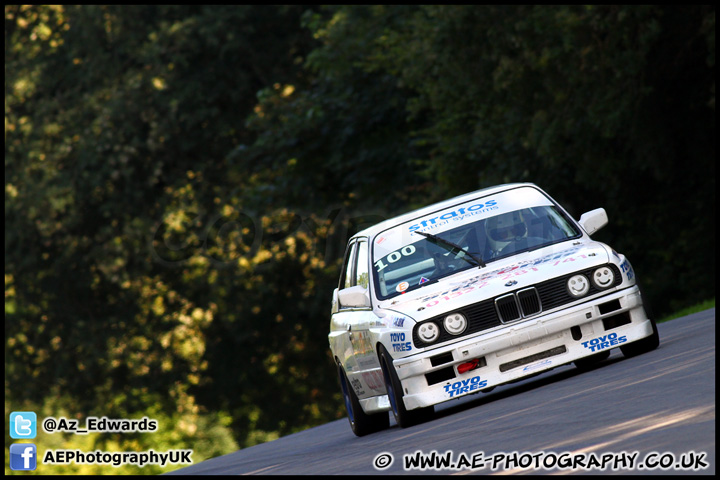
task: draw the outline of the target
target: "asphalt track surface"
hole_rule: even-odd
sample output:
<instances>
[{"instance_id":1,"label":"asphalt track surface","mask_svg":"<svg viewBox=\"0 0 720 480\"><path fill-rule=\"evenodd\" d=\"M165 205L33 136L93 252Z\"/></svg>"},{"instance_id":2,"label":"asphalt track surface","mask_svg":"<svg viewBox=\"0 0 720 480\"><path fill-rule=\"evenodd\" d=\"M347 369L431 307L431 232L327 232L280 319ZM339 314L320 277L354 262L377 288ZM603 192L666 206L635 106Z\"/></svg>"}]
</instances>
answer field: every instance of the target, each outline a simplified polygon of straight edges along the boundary
<instances>
[{"instance_id":1,"label":"asphalt track surface","mask_svg":"<svg viewBox=\"0 0 720 480\"><path fill-rule=\"evenodd\" d=\"M608 359L590 371L582 373L570 364L526 380L497 388L490 393L471 395L436 406L433 420L402 430L392 422L390 429L361 438L354 436L346 419L340 420L171 472L175 474L215 475L258 474L286 475L479 474L556 474L711 475L715 472L715 308L658 325L661 344L657 350L627 360L616 347ZM418 452L430 459L433 451L442 456L449 454L451 468L417 470L406 467L405 460ZM585 462L588 468L559 469L560 462L571 459ZM696 470L677 468L700 459L708 467ZM604 471L594 466L592 458L602 461L606 459ZM669 462L670 468L647 468L660 462ZM374 462L386 468L377 469Z\"/></svg>"}]
</instances>

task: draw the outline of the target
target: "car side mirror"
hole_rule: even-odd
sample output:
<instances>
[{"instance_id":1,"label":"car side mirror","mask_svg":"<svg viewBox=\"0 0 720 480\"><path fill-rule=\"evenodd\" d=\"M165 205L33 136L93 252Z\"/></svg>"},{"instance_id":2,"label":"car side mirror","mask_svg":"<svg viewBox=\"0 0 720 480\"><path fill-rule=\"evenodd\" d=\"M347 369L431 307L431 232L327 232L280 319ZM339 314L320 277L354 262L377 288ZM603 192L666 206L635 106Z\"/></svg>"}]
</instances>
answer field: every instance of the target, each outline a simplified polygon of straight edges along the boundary
<instances>
[{"instance_id":1,"label":"car side mirror","mask_svg":"<svg viewBox=\"0 0 720 480\"><path fill-rule=\"evenodd\" d=\"M608 217L604 208L600 208L584 213L580 218L579 223L589 236L591 235L603 227L608 224Z\"/></svg>"},{"instance_id":2,"label":"car side mirror","mask_svg":"<svg viewBox=\"0 0 720 480\"><path fill-rule=\"evenodd\" d=\"M347 288L338 291L338 299L341 308L349 307L362 308L367 308L371 307L369 293L367 289L360 285L356 286Z\"/></svg>"}]
</instances>

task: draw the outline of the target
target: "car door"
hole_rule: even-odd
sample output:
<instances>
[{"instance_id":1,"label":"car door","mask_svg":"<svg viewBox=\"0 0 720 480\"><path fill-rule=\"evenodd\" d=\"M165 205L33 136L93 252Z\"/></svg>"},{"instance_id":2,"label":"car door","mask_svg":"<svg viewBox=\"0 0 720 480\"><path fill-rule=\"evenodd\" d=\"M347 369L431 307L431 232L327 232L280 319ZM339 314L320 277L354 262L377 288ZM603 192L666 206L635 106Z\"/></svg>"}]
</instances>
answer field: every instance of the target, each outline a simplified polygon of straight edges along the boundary
<instances>
[{"instance_id":1,"label":"car door","mask_svg":"<svg viewBox=\"0 0 720 480\"><path fill-rule=\"evenodd\" d=\"M338 360L346 370L354 370L354 361L350 339L354 314L353 310L341 305L339 299L339 292L352 287L353 271L356 254L357 243L354 239L347 246L338 288L334 293L333 304L333 309L329 339L331 348Z\"/></svg>"},{"instance_id":2,"label":"car door","mask_svg":"<svg viewBox=\"0 0 720 480\"><path fill-rule=\"evenodd\" d=\"M377 393L370 391L374 385L369 386L367 380L379 366L369 332L369 328L377 323L377 319L370 305L362 306L343 305L341 298L343 290L353 289L360 290L369 288L369 268L368 245L367 239L361 238L351 243L348 248L339 287L336 313L332 315L331 330L331 342L335 342L335 353L345 370L350 384L360 399Z\"/></svg>"}]
</instances>

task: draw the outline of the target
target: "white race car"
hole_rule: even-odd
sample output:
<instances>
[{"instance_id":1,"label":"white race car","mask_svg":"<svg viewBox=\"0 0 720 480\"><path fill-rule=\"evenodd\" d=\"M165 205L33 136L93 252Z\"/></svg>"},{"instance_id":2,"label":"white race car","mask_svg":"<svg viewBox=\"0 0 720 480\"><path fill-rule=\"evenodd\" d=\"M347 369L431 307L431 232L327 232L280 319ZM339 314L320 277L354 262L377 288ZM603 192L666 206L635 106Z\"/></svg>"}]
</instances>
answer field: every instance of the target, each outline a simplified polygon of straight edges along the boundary
<instances>
[{"instance_id":1,"label":"white race car","mask_svg":"<svg viewBox=\"0 0 720 480\"><path fill-rule=\"evenodd\" d=\"M487 188L426 207L383 222L354 235L348 243L338 289L333 294L329 344L335 361L352 431L360 436L389 427L389 409L402 428L426 420L436 404L479 392L572 362L582 370L608 357L612 348L619 347L627 357L653 350L660 344L655 320L648 319L633 268L627 258L606 245L592 240L589 236L608 223L605 209L592 210L575 222L563 208L536 185L524 183Z\"/></svg>"}]
</instances>

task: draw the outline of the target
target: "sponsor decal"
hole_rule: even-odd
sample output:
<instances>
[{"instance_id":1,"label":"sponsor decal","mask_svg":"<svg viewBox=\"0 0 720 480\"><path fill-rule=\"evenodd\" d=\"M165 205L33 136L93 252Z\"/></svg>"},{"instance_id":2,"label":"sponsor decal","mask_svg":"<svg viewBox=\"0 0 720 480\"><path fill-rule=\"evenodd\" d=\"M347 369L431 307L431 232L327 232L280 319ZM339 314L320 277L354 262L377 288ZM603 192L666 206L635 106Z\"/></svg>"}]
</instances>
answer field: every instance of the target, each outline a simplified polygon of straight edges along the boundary
<instances>
[{"instance_id":1,"label":"sponsor decal","mask_svg":"<svg viewBox=\"0 0 720 480\"><path fill-rule=\"evenodd\" d=\"M410 341L406 341L406 336L404 332L400 332L398 333L391 333L390 336L391 343L392 348L394 352L404 352L412 350L412 346Z\"/></svg>"},{"instance_id":2,"label":"sponsor decal","mask_svg":"<svg viewBox=\"0 0 720 480\"><path fill-rule=\"evenodd\" d=\"M634 276L634 272L628 260L626 259L620 266L621 271L626 274L628 280L630 280L635 277Z\"/></svg>"},{"instance_id":3,"label":"sponsor decal","mask_svg":"<svg viewBox=\"0 0 720 480\"><path fill-rule=\"evenodd\" d=\"M383 391L385 388L384 380L381 372L377 371L367 371L362 373L363 380L367 387L373 390L378 391Z\"/></svg>"},{"instance_id":4,"label":"sponsor decal","mask_svg":"<svg viewBox=\"0 0 720 480\"><path fill-rule=\"evenodd\" d=\"M598 337L582 343L583 346L593 352L597 352L604 349L614 347L619 345L627 341L626 336L620 336L616 333L610 333L610 334Z\"/></svg>"},{"instance_id":5,"label":"sponsor decal","mask_svg":"<svg viewBox=\"0 0 720 480\"><path fill-rule=\"evenodd\" d=\"M428 303L424 304L426 308L429 308L439 304L443 301L448 301L480 288L488 284L488 282L482 282L482 283L465 287L457 287L453 290L444 292L421 300Z\"/></svg>"},{"instance_id":6,"label":"sponsor decal","mask_svg":"<svg viewBox=\"0 0 720 480\"><path fill-rule=\"evenodd\" d=\"M365 394L365 392L359 379L356 378L350 381L351 385L357 396L361 396Z\"/></svg>"},{"instance_id":7,"label":"sponsor decal","mask_svg":"<svg viewBox=\"0 0 720 480\"><path fill-rule=\"evenodd\" d=\"M419 283L418 283L419 285L425 283L429 281L430 280L424 277L421 277Z\"/></svg>"},{"instance_id":8,"label":"sponsor decal","mask_svg":"<svg viewBox=\"0 0 720 480\"><path fill-rule=\"evenodd\" d=\"M548 359L546 359L536 363L525 366L521 371L526 372L548 367L552 364L552 360Z\"/></svg>"},{"instance_id":9,"label":"sponsor decal","mask_svg":"<svg viewBox=\"0 0 720 480\"><path fill-rule=\"evenodd\" d=\"M470 392L479 390L487 386L487 380L481 380L480 376L477 376L470 379L459 381L449 385L445 385L444 388L449 397L452 398Z\"/></svg>"},{"instance_id":10,"label":"sponsor decal","mask_svg":"<svg viewBox=\"0 0 720 480\"><path fill-rule=\"evenodd\" d=\"M581 247L575 247L558 253L554 253L530 261L504 267L498 270L481 274L456 284L457 286L453 289L422 298L421 301L425 303L424 307L429 308L458 297L464 294L483 287L489 284L489 280L499 279L512 281L515 278L533 272L539 271L538 266L544 264L550 264L550 266L556 266L562 263L573 262L581 258L585 259L594 254L587 254L574 255Z\"/></svg>"},{"instance_id":11,"label":"sponsor decal","mask_svg":"<svg viewBox=\"0 0 720 480\"><path fill-rule=\"evenodd\" d=\"M409 227L410 232L422 229L433 229L446 224L450 221L458 221L499 208L495 199L491 199L483 203L479 203L469 206L446 212L431 218L427 218L416 224Z\"/></svg>"},{"instance_id":12,"label":"sponsor decal","mask_svg":"<svg viewBox=\"0 0 720 480\"><path fill-rule=\"evenodd\" d=\"M402 317L392 316L392 326L402 328L404 324L405 318L406 317Z\"/></svg>"}]
</instances>

